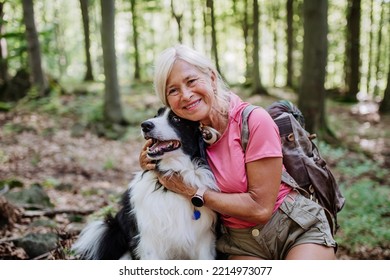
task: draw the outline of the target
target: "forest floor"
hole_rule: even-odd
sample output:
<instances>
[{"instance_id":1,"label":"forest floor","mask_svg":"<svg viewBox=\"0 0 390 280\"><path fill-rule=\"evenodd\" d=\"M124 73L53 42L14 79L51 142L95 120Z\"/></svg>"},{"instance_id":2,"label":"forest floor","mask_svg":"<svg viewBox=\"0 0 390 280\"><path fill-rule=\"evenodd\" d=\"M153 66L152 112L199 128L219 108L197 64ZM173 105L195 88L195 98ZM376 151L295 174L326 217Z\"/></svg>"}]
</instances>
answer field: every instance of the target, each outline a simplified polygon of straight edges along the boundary
<instances>
[{"instance_id":1,"label":"forest floor","mask_svg":"<svg viewBox=\"0 0 390 280\"><path fill-rule=\"evenodd\" d=\"M37 259L71 259L72 255L67 253L76 236L88 220L113 210L119 197L125 190L134 173L139 170L138 158L141 147L144 141L137 126L130 129L128 134L120 140L112 140L98 136L87 128L80 133L76 131L77 123L72 115L57 117L47 113L20 109L0 113L0 180L13 180L22 184L25 188L37 183L43 187L54 207L45 209L36 205L27 209L18 205L15 219L3 228L0 222L0 259L28 259L29 257L24 250L16 246L14 241L28 233L56 232L60 238L56 248L47 254L35 257ZM352 145L358 145L364 151L390 169L390 117L379 117L372 103L363 103L353 106L331 104L328 109L331 121L337 123L336 132L339 137ZM368 257L361 253L353 254L346 252L341 248L338 252L338 259L363 259ZM273 98L267 99L254 97L247 100L256 103L270 104ZM137 101L155 109L157 101L152 97L150 102L141 99ZM370 258L377 259L389 258L381 256L383 251L370 252ZM60 101L66 106L68 96L63 96ZM278 95L284 98L290 97Z\"/></svg>"}]
</instances>

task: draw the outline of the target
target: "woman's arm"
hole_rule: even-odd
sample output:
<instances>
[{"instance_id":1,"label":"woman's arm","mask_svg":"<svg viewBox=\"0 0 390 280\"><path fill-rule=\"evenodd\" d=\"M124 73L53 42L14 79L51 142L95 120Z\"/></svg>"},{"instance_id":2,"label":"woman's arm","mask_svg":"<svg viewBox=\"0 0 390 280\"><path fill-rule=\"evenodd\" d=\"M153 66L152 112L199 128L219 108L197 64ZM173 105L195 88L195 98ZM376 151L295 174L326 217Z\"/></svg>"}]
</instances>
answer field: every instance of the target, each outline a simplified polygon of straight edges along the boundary
<instances>
[{"instance_id":1,"label":"woman's arm","mask_svg":"<svg viewBox=\"0 0 390 280\"><path fill-rule=\"evenodd\" d=\"M279 191L282 168L282 158L274 157L270 158L266 158L250 162L246 164L248 181L248 193L220 193L208 189L204 194L205 206L217 212L244 220L260 224L266 223L272 215L277 196ZM165 187L172 191L185 196L189 199L195 194L196 188L190 186L186 186L179 175L174 175L169 178L160 176L160 181Z\"/></svg>"},{"instance_id":2,"label":"woman's arm","mask_svg":"<svg viewBox=\"0 0 390 280\"><path fill-rule=\"evenodd\" d=\"M206 206L220 213L258 224L264 224L271 218L276 201L280 186L282 167L282 158L272 157L274 158L265 158L251 162L246 164L248 183L248 192L244 193L219 193L210 191L206 191L204 198Z\"/></svg>"}]
</instances>

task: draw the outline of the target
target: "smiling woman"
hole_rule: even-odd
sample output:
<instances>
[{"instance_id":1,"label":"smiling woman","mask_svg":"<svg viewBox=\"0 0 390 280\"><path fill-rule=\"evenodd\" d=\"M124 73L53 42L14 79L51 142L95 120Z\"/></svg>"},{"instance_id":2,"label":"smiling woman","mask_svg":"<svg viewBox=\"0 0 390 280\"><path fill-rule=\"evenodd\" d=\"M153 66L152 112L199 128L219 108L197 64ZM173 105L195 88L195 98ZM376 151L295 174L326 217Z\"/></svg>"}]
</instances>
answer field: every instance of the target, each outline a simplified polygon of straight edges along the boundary
<instances>
[{"instance_id":1,"label":"smiling woman","mask_svg":"<svg viewBox=\"0 0 390 280\"><path fill-rule=\"evenodd\" d=\"M227 114L229 107L229 92L228 87L220 75L211 61L199 53L193 51L184 45L180 45L175 48L170 48L162 52L156 63L154 82L156 94L159 96L164 105L169 105L168 99L170 95L179 96L187 93L179 92L184 90L187 91L191 88L195 88L201 94L208 95L207 91L212 91L209 97L215 99L218 108L221 114ZM198 104L192 100L192 104L185 104L190 108ZM172 75L171 72L175 72L179 75ZM182 73L179 71L186 71Z\"/></svg>"},{"instance_id":2,"label":"smiling woman","mask_svg":"<svg viewBox=\"0 0 390 280\"><path fill-rule=\"evenodd\" d=\"M207 119L214 98L215 76L210 72L209 76L201 72L186 62L179 60L173 65L171 73L167 81L167 89L166 93L167 97L167 101L171 108L180 116L186 119L200 121L205 124L210 123L210 120Z\"/></svg>"},{"instance_id":3,"label":"smiling woman","mask_svg":"<svg viewBox=\"0 0 390 280\"><path fill-rule=\"evenodd\" d=\"M169 179L159 174L159 180L166 188L191 200L196 207L204 206L213 210L220 214L223 234L217 242L217 249L232 259L334 259L336 244L332 236L324 211L321 206L305 198L291 187L281 182L282 164L282 149L278 129L271 117L263 108L257 108L249 115L248 124L251 132L246 153L241 148L241 125L242 113L248 103L242 101L239 96L229 90L210 59L192 49L179 44L162 52L157 61L155 69L155 90L161 101L183 120L200 122L200 128L207 146L206 151L208 163L216 179L220 192L208 189L204 191L198 190L194 195L194 186L186 180L185 174L173 174ZM148 157L144 150L155 149L155 145L149 139L140 155L140 164L143 169L154 169L153 158Z\"/></svg>"}]
</instances>

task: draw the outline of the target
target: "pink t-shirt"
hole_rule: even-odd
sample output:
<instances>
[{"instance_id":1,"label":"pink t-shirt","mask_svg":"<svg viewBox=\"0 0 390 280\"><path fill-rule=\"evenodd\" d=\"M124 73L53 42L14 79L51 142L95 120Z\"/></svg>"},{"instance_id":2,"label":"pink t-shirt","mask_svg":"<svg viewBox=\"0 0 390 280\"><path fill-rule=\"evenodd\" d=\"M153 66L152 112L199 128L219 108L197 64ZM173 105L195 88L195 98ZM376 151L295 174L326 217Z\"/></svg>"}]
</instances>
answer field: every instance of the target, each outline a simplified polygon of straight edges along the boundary
<instances>
[{"instance_id":1,"label":"pink t-shirt","mask_svg":"<svg viewBox=\"0 0 390 280\"><path fill-rule=\"evenodd\" d=\"M222 136L213 144L207 147L208 162L216 178L217 183L221 191L225 193L243 193L248 191L245 163L268 157L282 157L282 150L278 128L268 113L262 108L258 108L253 111L250 116L248 122L250 134L247 147L246 153L243 152L240 139L241 135L241 126L242 112L248 103L242 101L236 94L232 93L231 96L228 126ZM245 228L254 226L256 224L225 215L221 216L224 225L234 228ZM286 196L291 190L290 186L281 183L280 189L274 209L275 212L279 207Z\"/></svg>"}]
</instances>

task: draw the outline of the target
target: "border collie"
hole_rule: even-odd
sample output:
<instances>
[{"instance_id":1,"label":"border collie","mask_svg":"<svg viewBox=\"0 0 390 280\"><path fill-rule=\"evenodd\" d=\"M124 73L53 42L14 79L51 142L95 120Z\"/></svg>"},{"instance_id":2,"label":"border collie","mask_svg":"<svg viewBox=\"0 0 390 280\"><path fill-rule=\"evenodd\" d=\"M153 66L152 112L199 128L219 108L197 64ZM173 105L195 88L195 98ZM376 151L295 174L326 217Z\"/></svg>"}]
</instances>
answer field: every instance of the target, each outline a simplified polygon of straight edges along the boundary
<instances>
[{"instance_id":1,"label":"border collie","mask_svg":"<svg viewBox=\"0 0 390 280\"><path fill-rule=\"evenodd\" d=\"M157 165L156 170L151 170L136 173L122 199L122 207L115 217L107 217L105 221L96 221L89 224L82 232L72 248L79 257L83 259L177 259L212 259L216 258L215 241L215 226L217 219L216 213L205 207L197 208L186 198L168 190L160 183L157 177L158 173L168 177L175 173L180 174L186 184L199 188L210 188L219 192L213 175L206 162L204 150L204 144L199 127L199 123L183 119L177 116L169 108L160 108L155 117L145 121L141 124L144 139L153 139L153 144L148 150L148 157L156 161Z\"/></svg>"}]
</instances>

